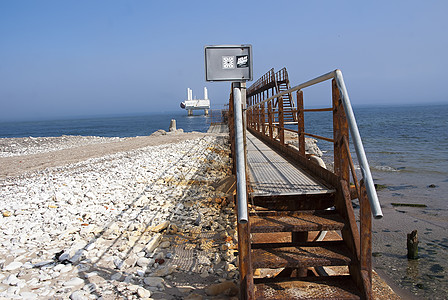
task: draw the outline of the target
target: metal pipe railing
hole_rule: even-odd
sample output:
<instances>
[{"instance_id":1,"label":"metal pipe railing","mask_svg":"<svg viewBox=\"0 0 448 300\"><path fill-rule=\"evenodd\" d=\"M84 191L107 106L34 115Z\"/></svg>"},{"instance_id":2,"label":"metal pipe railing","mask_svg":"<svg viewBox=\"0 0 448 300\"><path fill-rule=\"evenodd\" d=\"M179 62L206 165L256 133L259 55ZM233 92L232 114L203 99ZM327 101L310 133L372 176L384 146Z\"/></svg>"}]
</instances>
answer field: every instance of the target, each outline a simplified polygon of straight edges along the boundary
<instances>
[{"instance_id":1,"label":"metal pipe railing","mask_svg":"<svg viewBox=\"0 0 448 300\"><path fill-rule=\"evenodd\" d=\"M234 108L234 112L235 120L234 118L235 130L235 142L236 162L237 184L237 196L238 218L238 222L243 224L248 222L247 201L246 177L245 154L244 141L243 122L242 105L241 96L241 92L240 88L234 88L233 91Z\"/></svg>"},{"instance_id":2,"label":"metal pipe railing","mask_svg":"<svg viewBox=\"0 0 448 300\"><path fill-rule=\"evenodd\" d=\"M335 79L336 83L341 95L341 99L344 109L354 145L361 171L365 184L366 189L373 216L377 219L382 218L383 215L375 188L369 165L366 157L365 152L360 135L348 94L343 78L342 73L339 69L333 71L320 76L293 87L285 91L276 94L247 108L250 109L280 97L284 95L331 79Z\"/></svg>"},{"instance_id":3,"label":"metal pipe railing","mask_svg":"<svg viewBox=\"0 0 448 300\"><path fill-rule=\"evenodd\" d=\"M341 98L343 105L347 118L349 127L357 156L359 164L361 169L361 173L365 183L366 189L370 204L373 216L378 219L383 217L383 215L377 195L374 185L373 179L371 174L369 165L366 156L356 121L346 87L343 79L342 72L338 69L334 71L335 75L336 83L341 93Z\"/></svg>"}]
</instances>

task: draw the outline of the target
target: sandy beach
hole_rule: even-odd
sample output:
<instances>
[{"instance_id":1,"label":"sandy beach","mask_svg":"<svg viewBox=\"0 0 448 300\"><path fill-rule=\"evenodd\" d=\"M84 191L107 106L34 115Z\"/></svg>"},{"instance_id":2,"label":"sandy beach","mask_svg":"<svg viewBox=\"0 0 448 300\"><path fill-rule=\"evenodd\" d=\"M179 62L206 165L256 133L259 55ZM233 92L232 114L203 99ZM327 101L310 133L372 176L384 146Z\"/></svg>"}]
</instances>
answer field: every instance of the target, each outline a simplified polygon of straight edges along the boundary
<instances>
[{"instance_id":1,"label":"sandy beach","mask_svg":"<svg viewBox=\"0 0 448 300\"><path fill-rule=\"evenodd\" d=\"M37 142L31 138L1 140L2 147L0 193L2 204L0 222L1 235L0 240L0 299L121 299L200 299L210 297L229 299L237 293L237 273L233 242L234 231L233 204L218 183L229 175L227 138L216 134L190 133L130 138L67 137L43 138Z\"/></svg>"}]
</instances>

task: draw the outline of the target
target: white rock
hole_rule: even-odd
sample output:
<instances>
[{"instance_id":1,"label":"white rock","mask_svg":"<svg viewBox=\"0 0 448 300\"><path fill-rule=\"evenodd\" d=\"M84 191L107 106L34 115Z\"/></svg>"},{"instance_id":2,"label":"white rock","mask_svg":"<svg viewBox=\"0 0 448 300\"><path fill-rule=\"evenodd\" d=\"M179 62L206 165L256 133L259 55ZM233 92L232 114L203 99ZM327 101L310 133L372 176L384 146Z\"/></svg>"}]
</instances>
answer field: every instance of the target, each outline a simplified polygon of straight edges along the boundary
<instances>
[{"instance_id":1,"label":"white rock","mask_svg":"<svg viewBox=\"0 0 448 300\"><path fill-rule=\"evenodd\" d=\"M149 286L154 287L163 287L164 281L164 279L160 277L147 277L144 279L144 283Z\"/></svg>"},{"instance_id":2,"label":"white rock","mask_svg":"<svg viewBox=\"0 0 448 300\"><path fill-rule=\"evenodd\" d=\"M90 284L86 284L83 288L83 290L89 293L92 293L96 291L97 289L97 287L95 283L88 283Z\"/></svg>"},{"instance_id":3,"label":"white rock","mask_svg":"<svg viewBox=\"0 0 448 300\"><path fill-rule=\"evenodd\" d=\"M45 273L41 274L39 276L39 281L43 282L44 281L50 280L51 278L51 276Z\"/></svg>"},{"instance_id":4,"label":"white rock","mask_svg":"<svg viewBox=\"0 0 448 300\"><path fill-rule=\"evenodd\" d=\"M146 289L142 287L140 287L137 289L137 293L139 297L144 298L149 298L151 296L151 292Z\"/></svg>"},{"instance_id":5,"label":"white rock","mask_svg":"<svg viewBox=\"0 0 448 300\"><path fill-rule=\"evenodd\" d=\"M88 300L88 298L85 293L86 292L82 291L78 290L79 291L76 291L71 294L69 298L72 300Z\"/></svg>"},{"instance_id":6,"label":"white rock","mask_svg":"<svg viewBox=\"0 0 448 300\"><path fill-rule=\"evenodd\" d=\"M159 244L162 238L162 235L159 233L158 233L154 235L147 244L145 248L146 252L149 253L153 252L154 250Z\"/></svg>"},{"instance_id":7,"label":"white rock","mask_svg":"<svg viewBox=\"0 0 448 300\"><path fill-rule=\"evenodd\" d=\"M26 283L28 286L33 285L33 286L38 284L39 282L40 281L36 278L34 277L32 278L27 282Z\"/></svg>"},{"instance_id":8,"label":"white rock","mask_svg":"<svg viewBox=\"0 0 448 300\"><path fill-rule=\"evenodd\" d=\"M21 292L20 295L23 299L35 299L37 298L37 294L30 292Z\"/></svg>"},{"instance_id":9,"label":"white rock","mask_svg":"<svg viewBox=\"0 0 448 300\"><path fill-rule=\"evenodd\" d=\"M63 283L63 286L76 286L80 285L84 283L84 280L78 277L75 277Z\"/></svg>"},{"instance_id":10,"label":"white rock","mask_svg":"<svg viewBox=\"0 0 448 300\"><path fill-rule=\"evenodd\" d=\"M170 241L165 241L161 243L160 243L159 247L163 249L170 247L171 244Z\"/></svg>"},{"instance_id":11,"label":"white rock","mask_svg":"<svg viewBox=\"0 0 448 300\"><path fill-rule=\"evenodd\" d=\"M89 244L85 247L86 252L87 251L90 251L94 249L96 246L96 244L95 243L91 243Z\"/></svg>"},{"instance_id":12,"label":"white rock","mask_svg":"<svg viewBox=\"0 0 448 300\"><path fill-rule=\"evenodd\" d=\"M98 272L94 271L92 272L90 272L85 274L85 278L90 278L96 276L98 276Z\"/></svg>"},{"instance_id":13,"label":"white rock","mask_svg":"<svg viewBox=\"0 0 448 300\"><path fill-rule=\"evenodd\" d=\"M56 265L53 269L54 271L58 271L62 270L65 266L64 264L60 264Z\"/></svg>"},{"instance_id":14,"label":"white rock","mask_svg":"<svg viewBox=\"0 0 448 300\"><path fill-rule=\"evenodd\" d=\"M19 280L16 276L15 274L11 274L3 280L2 283L8 285L18 285L16 284L20 281Z\"/></svg>"},{"instance_id":15,"label":"white rock","mask_svg":"<svg viewBox=\"0 0 448 300\"><path fill-rule=\"evenodd\" d=\"M3 268L3 270L8 271L16 270L17 269L21 267L22 267L23 263L18 261L14 261L12 262Z\"/></svg>"},{"instance_id":16,"label":"white rock","mask_svg":"<svg viewBox=\"0 0 448 300\"><path fill-rule=\"evenodd\" d=\"M69 265L65 265L62 269L61 267L60 273L66 273L72 270L73 268L71 264L67 264Z\"/></svg>"},{"instance_id":17,"label":"white rock","mask_svg":"<svg viewBox=\"0 0 448 300\"><path fill-rule=\"evenodd\" d=\"M144 257L140 257L137 261L137 265L141 267L146 267L149 263L150 260L148 258Z\"/></svg>"},{"instance_id":18,"label":"white rock","mask_svg":"<svg viewBox=\"0 0 448 300\"><path fill-rule=\"evenodd\" d=\"M7 289L7 294L8 298L18 298L16 297L19 292L20 292L20 288L19 288L15 286L12 286Z\"/></svg>"}]
</instances>

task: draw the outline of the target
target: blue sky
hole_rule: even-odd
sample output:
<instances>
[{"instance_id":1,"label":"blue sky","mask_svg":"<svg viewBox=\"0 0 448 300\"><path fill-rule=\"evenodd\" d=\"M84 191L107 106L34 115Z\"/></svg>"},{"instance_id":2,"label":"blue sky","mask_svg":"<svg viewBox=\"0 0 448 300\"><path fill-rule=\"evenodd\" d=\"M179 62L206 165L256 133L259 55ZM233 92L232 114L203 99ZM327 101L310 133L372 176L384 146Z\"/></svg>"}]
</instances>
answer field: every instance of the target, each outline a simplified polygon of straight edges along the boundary
<instances>
[{"instance_id":1,"label":"blue sky","mask_svg":"<svg viewBox=\"0 0 448 300\"><path fill-rule=\"evenodd\" d=\"M57 119L76 116L146 113L178 110L180 102L185 99L187 86L192 88L195 96L201 97L203 87L207 86L213 107L221 107L228 99L230 83L205 83L203 45L230 44L253 44L254 80L272 68L287 67L292 83L298 84L337 68L342 70L353 105L448 103L445 74L448 67L448 1L189 1L117 1L109 0L69 1L30 1L0 0L0 121L35 119ZM330 102L330 92L305 92L305 103L316 106Z\"/></svg>"}]
</instances>

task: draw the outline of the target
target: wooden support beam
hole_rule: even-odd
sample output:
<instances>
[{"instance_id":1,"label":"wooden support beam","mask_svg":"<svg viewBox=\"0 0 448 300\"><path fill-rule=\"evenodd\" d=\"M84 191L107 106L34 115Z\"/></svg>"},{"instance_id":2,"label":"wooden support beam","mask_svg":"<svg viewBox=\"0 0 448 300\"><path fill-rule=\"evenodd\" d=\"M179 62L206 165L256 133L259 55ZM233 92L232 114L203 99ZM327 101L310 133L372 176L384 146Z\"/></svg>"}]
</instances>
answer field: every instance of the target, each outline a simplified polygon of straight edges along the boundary
<instances>
[{"instance_id":1,"label":"wooden support beam","mask_svg":"<svg viewBox=\"0 0 448 300\"><path fill-rule=\"evenodd\" d=\"M305 156L305 135L304 110L303 97L303 93L301 90L297 91L297 100L298 120L298 138L299 152L304 158Z\"/></svg>"},{"instance_id":2,"label":"wooden support beam","mask_svg":"<svg viewBox=\"0 0 448 300\"><path fill-rule=\"evenodd\" d=\"M359 198L360 206L360 240L361 238L360 247L360 260L361 272L367 299L372 299L372 216L370 204L368 200L367 194L364 182L362 179L360 187L360 194Z\"/></svg>"}]
</instances>

